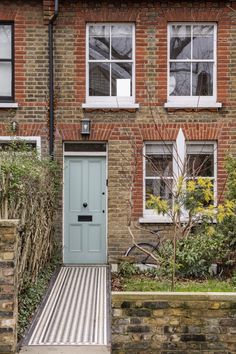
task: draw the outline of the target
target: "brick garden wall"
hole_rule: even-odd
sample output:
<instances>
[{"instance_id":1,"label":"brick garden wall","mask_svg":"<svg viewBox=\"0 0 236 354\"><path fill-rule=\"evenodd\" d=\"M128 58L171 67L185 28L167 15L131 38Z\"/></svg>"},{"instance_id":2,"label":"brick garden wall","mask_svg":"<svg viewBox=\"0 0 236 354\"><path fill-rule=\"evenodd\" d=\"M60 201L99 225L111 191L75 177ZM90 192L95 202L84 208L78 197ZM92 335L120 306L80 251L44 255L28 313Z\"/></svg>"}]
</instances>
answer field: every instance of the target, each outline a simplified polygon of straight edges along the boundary
<instances>
[{"instance_id":1,"label":"brick garden wall","mask_svg":"<svg viewBox=\"0 0 236 354\"><path fill-rule=\"evenodd\" d=\"M118 293L114 292L112 295L112 306L113 310L112 321L112 353L117 354L141 353L152 354L231 354L236 353L236 295L232 293L219 294L215 293L174 293L170 294L164 293Z\"/></svg>"},{"instance_id":2,"label":"brick garden wall","mask_svg":"<svg viewBox=\"0 0 236 354\"><path fill-rule=\"evenodd\" d=\"M17 332L16 328L17 324L17 287L18 289L17 280L17 221L1 220L0 223L0 353L9 354L15 353L17 338Z\"/></svg>"}]
</instances>

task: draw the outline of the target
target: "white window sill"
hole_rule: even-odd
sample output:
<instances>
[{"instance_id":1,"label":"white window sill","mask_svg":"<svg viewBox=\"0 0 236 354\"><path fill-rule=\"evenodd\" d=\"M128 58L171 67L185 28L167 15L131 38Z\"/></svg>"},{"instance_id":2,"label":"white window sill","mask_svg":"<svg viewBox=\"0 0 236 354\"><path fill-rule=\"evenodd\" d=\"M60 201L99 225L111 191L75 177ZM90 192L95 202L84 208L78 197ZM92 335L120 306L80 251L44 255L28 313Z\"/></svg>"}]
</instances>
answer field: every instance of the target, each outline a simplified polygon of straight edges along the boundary
<instances>
[{"instance_id":1,"label":"white window sill","mask_svg":"<svg viewBox=\"0 0 236 354\"><path fill-rule=\"evenodd\" d=\"M205 108L220 108L222 107L222 103L216 102L202 102L198 104L199 103L193 103L187 102L185 103L183 99L183 102L179 103L170 102L166 102L164 105L165 108L200 108L198 109Z\"/></svg>"},{"instance_id":2,"label":"white window sill","mask_svg":"<svg viewBox=\"0 0 236 354\"><path fill-rule=\"evenodd\" d=\"M164 224L173 224L173 222L170 217L166 216L158 217L157 215L156 217L150 216L139 217L139 223L142 224L149 224L153 223ZM181 219L182 224L183 223L187 223L188 221L189 220L185 217L186 218ZM213 221L214 224L218 222L217 221L215 218ZM197 222L200 224L201 222L202 221Z\"/></svg>"},{"instance_id":3,"label":"white window sill","mask_svg":"<svg viewBox=\"0 0 236 354\"><path fill-rule=\"evenodd\" d=\"M83 103L82 106L82 108L89 109L139 109L140 105L138 104L132 103L134 104L116 104L98 103Z\"/></svg>"},{"instance_id":4,"label":"white window sill","mask_svg":"<svg viewBox=\"0 0 236 354\"><path fill-rule=\"evenodd\" d=\"M152 216L144 216L139 218L139 222L140 224L145 223L172 223L172 222L171 218L167 216L160 217L154 216L156 217Z\"/></svg>"},{"instance_id":5,"label":"white window sill","mask_svg":"<svg viewBox=\"0 0 236 354\"><path fill-rule=\"evenodd\" d=\"M19 104L17 103L6 103L2 102L4 103L0 103L0 108L18 108L19 106Z\"/></svg>"}]
</instances>

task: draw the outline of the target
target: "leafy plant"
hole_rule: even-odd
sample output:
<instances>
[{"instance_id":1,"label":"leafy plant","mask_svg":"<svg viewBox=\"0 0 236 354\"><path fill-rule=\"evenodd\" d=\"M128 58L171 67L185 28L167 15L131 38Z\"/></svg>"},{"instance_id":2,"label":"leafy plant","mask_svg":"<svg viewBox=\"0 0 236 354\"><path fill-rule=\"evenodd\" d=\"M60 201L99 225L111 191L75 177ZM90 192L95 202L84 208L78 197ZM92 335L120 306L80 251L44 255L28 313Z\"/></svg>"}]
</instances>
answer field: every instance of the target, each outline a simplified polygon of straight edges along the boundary
<instances>
[{"instance_id":1,"label":"leafy plant","mask_svg":"<svg viewBox=\"0 0 236 354\"><path fill-rule=\"evenodd\" d=\"M209 235L205 233L203 234L191 235L186 239L181 239L178 243L177 254L176 259L179 266L179 272L181 276L190 277L196 277L201 278L210 276L209 269L212 263L221 262L225 255L224 250L224 239L223 235L217 234Z\"/></svg>"},{"instance_id":2,"label":"leafy plant","mask_svg":"<svg viewBox=\"0 0 236 354\"><path fill-rule=\"evenodd\" d=\"M216 232L224 236L225 244L225 253L226 251L225 264L231 269L236 267L236 160L233 156L228 156L226 160L227 181L226 186L226 193L227 202L231 204L232 209L232 213L226 215L223 219L221 223L217 224L216 228Z\"/></svg>"},{"instance_id":3,"label":"leafy plant","mask_svg":"<svg viewBox=\"0 0 236 354\"><path fill-rule=\"evenodd\" d=\"M224 263L227 256L227 247L226 247L224 235L217 233L214 230L214 233L209 233L203 232L201 233L191 234L186 238L179 239L176 245L176 272L177 276L189 278L189 277L202 278L208 278L211 276L209 269L212 263ZM160 253L160 268L159 272L165 276L170 275L172 270L172 263L171 265L173 250L173 242L167 239L164 243L164 247L162 246L159 251Z\"/></svg>"},{"instance_id":4,"label":"leafy plant","mask_svg":"<svg viewBox=\"0 0 236 354\"><path fill-rule=\"evenodd\" d=\"M119 275L126 277L129 277L135 274L138 274L139 270L134 264L127 262L121 262L119 265Z\"/></svg>"},{"instance_id":5,"label":"leafy plant","mask_svg":"<svg viewBox=\"0 0 236 354\"><path fill-rule=\"evenodd\" d=\"M36 281L34 282L29 278L26 280L25 278L24 288L19 295L18 301L19 301L18 325L18 338L20 339L23 335L26 330L33 315L37 307L40 303L48 285L50 279L57 265L56 261L55 263L51 263L46 265L44 269L40 271Z\"/></svg>"}]
</instances>

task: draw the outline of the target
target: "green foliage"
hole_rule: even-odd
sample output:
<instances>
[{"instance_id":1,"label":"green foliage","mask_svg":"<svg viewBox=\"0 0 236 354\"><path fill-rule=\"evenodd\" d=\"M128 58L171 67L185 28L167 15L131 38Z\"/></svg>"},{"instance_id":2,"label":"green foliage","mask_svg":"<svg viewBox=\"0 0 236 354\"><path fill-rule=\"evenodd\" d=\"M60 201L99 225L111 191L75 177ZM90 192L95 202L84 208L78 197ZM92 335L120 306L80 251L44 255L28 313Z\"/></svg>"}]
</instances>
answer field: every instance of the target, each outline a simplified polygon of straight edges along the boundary
<instances>
[{"instance_id":1,"label":"green foliage","mask_svg":"<svg viewBox=\"0 0 236 354\"><path fill-rule=\"evenodd\" d=\"M160 260L160 272L165 275L171 275L173 288L174 284L175 275L180 275L186 277L209 277L209 268L211 264L217 262L228 265L233 263L236 258L236 252L232 251L236 246L236 160L231 157L227 161L227 170L228 174L227 191L226 197L223 203L214 206L214 197L212 180L208 178L197 177L193 179L187 180L182 176L176 181L173 190L173 204L171 205L159 197L151 195L147 203L147 207L154 209L159 215L160 213L169 215L174 224L173 236L171 240L166 242L161 245L158 257ZM197 232L192 233L195 227Z\"/></svg>"},{"instance_id":2,"label":"green foliage","mask_svg":"<svg viewBox=\"0 0 236 354\"><path fill-rule=\"evenodd\" d=\"M169 208L168 202L166 200L162 199L161 198L161 197L150 194L149 197L149 198L146 204L148 208L156 210L158 214L166 214Z\"/></svg>"},{"instance_id":3,"label":"green foliage","mask_svg":"<svg viewBox=\"0 0 236 354\"><path fill-rule=\"evenodd\" d=\"M50 259L53 246L53 229L54 217L57 206L57 199L59 187L59 169L57 163L44 158L40 159L36 151L29 147L22 141L13 143L7 151L0 151L0 218L8 219L19 219L20 223L19 228L20 232L18 252L19 286L19 291L21 292L28 277L33 281L35 281L39 272Z\"/></svg>"},{"instance_id":4,"label":"green foliage","mask_svg":"<svg viewBox=\"0 0 236 354\"><path fill-rule=\"evenodd\" d=\"M236 289L236 285L231 281L219 281L219 279L210 279L202 281L190 280L186 281L179 278L174 291L181 292L234 292ZM154 279L149 278L147 276L143 277L136 278L138 277L127 278L123 279L122 284L123 289L126 291L171 291L171 284L170 280L164 278Z\"/></svg>"},{"instance_id":5,"label":"green foliage","mask_svg":"<svg viewBox=\"0 0 236 354\"><path fill-rule=\"evenodd\" d=\"M26 330L35 311L37 307L40 303L48 285L50 279L56 267L56 263L46 265L44 269L40 271L40 272L36 281L32 283L32 279L28 278L24 284L24 289L19 295L19 303L18 326L18 336L20 340Z\"/></svg>"},{"instance_id":6,"label":"green foliage","mask_svg":"<svg viewBox=\"0 0 236 354\"><path fill-rule=\"evenodd\" d=\"M189 278L189 277L202 278L209 278L211 275L209 271L211 264L216 262L223 263L227 256L227 251L225 247L225 240L222 234L215 233L213 234L204 232L206 233L192 234L185 238L180 239L177 243L176 256L176 272L179 276ZM165 276L169 276L172 271L172 266L173 244L171 240L165 240L164 246L160 247L160 267L159 272Z\"/></svg>"},{"instance_id":7,"label":"green foliage","mask_svg":"<svg viewBox=\"0 0 236 354\"><path fill-rule=\"evenodd\" d=\"M227 180L227 198L231 200L236 200L236 158L235 158L232 156L228 156L226 160L226 169L228 177Z\"/></svg>"},{"instance_id":8,"label":"green foliage","mask_svg":"<svg viewBox=\"0 0 236 354\"><path fill-rule=\"evenodd\" d=\"M231 281L235 289L236 289L236 271L234 271L232 275L232 277Z\"/></svg>"},{"instance_id":9,"label":"green foliage","mask_svg":"<svg viewBox=\"0 0 236 354\"><path fill-rule=\"evenodd\" d=\"M121 262L119 265L119 270L118 268L119 275L126 277L129 277L133 275L138 274L139 270L134 264L127 262Z\"/></svg>"},{"instance_id":10,"label":"green foliage","mask_svg":"<svg viewBox=\"0 0 236 354\"><path fill-rule=\"evenodd\" d=\"M208 235L205 233L196 235L192 234L187 238L179 240L177 246L177 250L176 261L178 265L179 272L181 276L188 277L196 277L201 278L210 276L209 269L212 263L221 262L224 257L224 239L223 235L218 234Z\"/></svg>"},{"instance_id":11,"label":"green foliage","mask_svg":"<svg viewBox=\"0 0 236 354\"><path fill-rule=\"evenodd\" d=\"M58 174L58 165L48 159L40 159L36 151L24 144L23 142L19 143L16 142L11 144L8 150L0 152L0 205L2 218L13 218L17 212L22 206L26 199L32 201L36 194L42 193L42 189L50 196L52 200L56 197L59 183Z\"/></svg>"},{"instance_id":12,"label":"green foliage","mask_svg":"<svg viewBox=\"0 0 236 354\"><path fill-rule=\"evenodd\" d=\"M201 213L208 208L212 209L211 204L213 201L213 185L211 179L207 178L198 177L197 179L187 181L186 188L183 186L182 190L180 190L179 194L179 198L181 198L183 205L187 211L194 215Z\"/></svg>"},{"instance_id":13,"label":"green foliage","mask_svg":"<svg viewBox=\"0 0 236 354\"><path fill-rule=\"evenodd\" d=\"M226 194L227 202L230 206L231 212L226 215L220 224L217 225L216 230L217 233L224 235L225 243L227 251L226 264L232 267L236 267L236 160L233 156L228 156L226 160L226 165L227 177Z\"/></svg>"}]
</instances>

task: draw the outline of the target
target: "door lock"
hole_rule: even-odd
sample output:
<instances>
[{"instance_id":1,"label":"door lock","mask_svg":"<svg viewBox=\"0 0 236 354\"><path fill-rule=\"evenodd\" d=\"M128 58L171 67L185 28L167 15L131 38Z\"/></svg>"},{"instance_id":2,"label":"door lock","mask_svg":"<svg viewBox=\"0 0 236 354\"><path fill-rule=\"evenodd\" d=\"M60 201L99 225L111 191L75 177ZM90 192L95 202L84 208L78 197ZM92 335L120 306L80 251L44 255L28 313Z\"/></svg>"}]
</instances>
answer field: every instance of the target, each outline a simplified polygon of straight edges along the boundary
<instances>
[{"instance_id":1,"label":"door lock","mask_svg":"<svg viewBox=\"0 0 236 354\"><path fill-rule=\"evenodd\" d=\"M89 205L85 202L83 204L84 209L85 208Z\"/></svg>"}]
</instances>

